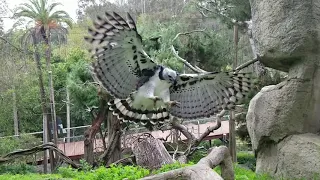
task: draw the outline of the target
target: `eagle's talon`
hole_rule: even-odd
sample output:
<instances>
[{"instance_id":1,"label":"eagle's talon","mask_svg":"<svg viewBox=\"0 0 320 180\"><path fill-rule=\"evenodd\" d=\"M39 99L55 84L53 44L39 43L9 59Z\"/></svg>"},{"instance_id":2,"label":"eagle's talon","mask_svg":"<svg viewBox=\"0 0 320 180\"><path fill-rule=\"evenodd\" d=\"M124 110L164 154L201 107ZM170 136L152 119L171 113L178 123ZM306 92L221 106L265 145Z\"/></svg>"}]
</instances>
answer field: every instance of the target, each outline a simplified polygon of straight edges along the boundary
<instances>
[{"instance_id":1,"label":"eagle's talon","mask_svg":"<svg viewBox=\"0 0 320 180\"><path fill-rule=\"evenodd\" d=\"M155 102L161 100L161 98L157 96L154 96L149 98L151 99Z\"/></svg>"},{"instance_id":2,"label":"eagle's talon","mask_svg":"<svg viewBox=\"0 0 320 180\"><path fill-rule=\"evenodd\" d=\"M170 108L174 106L179 106L181 103L177 101L170 101L166 102L166 103L169 108Z\"/></svg>"}]
</instances>

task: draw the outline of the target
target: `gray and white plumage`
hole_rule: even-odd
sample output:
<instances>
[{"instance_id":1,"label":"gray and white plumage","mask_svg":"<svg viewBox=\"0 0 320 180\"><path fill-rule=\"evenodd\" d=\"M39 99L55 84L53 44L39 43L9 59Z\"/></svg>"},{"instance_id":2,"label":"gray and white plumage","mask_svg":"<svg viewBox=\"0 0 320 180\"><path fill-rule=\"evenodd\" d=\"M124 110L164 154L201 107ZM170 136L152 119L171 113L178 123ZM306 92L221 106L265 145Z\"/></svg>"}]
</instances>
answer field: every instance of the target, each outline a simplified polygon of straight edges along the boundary
<instances>
[{"instance_id":1,"label":"gray and white plumage","mask_svg":"<svg viewBox=\"0 0 320 180\"><path fill-rule=\"evenodd\" d=\"M161 125L172 115L180 118L189 119L194 119L208 117L224 109L232 109L237 101L245 96L249 91L252 85L250 78L246 73L225 72L217 73L191 74L180 74L171 69L155 63L147 54L143 49L141 36L137 32L136 24L130 14L127 14L127 20L116 13L105 13L103 17L98 17L94 24L94 28L89 30L90 36L85 38L93 47L91 51L96 59L91 68L94 79L115 98L109 102L110 108L120 120L140 123L149 128L154 126ZM173 102L178 102L178 104L171 106Z\"/></svg>"}]
</instances>

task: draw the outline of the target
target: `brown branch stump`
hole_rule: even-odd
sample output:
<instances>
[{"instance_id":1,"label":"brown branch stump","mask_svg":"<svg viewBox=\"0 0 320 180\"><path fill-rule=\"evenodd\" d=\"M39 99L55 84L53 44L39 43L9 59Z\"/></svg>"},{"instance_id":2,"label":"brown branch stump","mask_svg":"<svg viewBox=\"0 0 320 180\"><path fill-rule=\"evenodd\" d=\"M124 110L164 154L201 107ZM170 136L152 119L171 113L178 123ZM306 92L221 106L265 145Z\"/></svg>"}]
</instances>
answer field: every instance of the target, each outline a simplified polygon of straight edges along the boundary
<instances>
[{"instance_id":1,"label":"brown branch stump","mask_svg":"<svg viewBox=\"0 0 320 180\"><path fill-rule=\"evenodd\" d=\"M153 138L152 136L148 136L150 137L139 138L137 139L135 144L133 144L132 149L133 153L135 156L137 165L150 169L156 169L161 167L161 165L174 163L174 161L168 152L165 148L161 140Z\"/></svg>"}]
</instances>

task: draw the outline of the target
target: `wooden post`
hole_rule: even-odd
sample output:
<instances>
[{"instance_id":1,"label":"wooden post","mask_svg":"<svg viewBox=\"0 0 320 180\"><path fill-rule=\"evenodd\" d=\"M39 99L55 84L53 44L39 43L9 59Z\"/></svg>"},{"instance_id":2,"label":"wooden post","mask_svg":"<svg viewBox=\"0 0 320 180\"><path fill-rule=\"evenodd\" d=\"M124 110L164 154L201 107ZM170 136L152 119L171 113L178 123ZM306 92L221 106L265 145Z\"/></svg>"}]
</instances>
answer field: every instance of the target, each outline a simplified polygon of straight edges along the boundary
<instances>
[{"instance_id":1,"label":"wooden post","mask_svg":"<svg viewBox=\"0 0 320 180\"><path fill-rule=\"evenodd\" d=\"M229 112L231 113L229 120L229 148L231 157L233 161L233 162L237 162L236 151L236 146L235 129L235 112L233 111ZM235 69L237 66L238 56L237 58L238 46L238 26L236 23L234 26L234 38L235 52L235 56L233 65L233 69Z\"/></svg>"},{"instance_id":2,"label":"wooden post","mask_svg":"<svg viewBox=\"0 0 320 180\"><path fill-rule=\"evenodd\" d=\"M67 118L66 116L67 120L67 141L69 144L70 140L70 129L71 125L70 120L70 102L69 91L67 87L66 89L66 96L67 100L66 104Z\"/></svg>"},{"instance_id":3,"label":"wooden post","mask_svg":"<svg viewBox=\"0 0 320 180\"><path fill-rule=\"evenodd\" d=\"M14 126L14 132L15 136L18 136L19 134L19 125L18 114L17 103L15 86L13 84L13 91L12 95L13 105L13 110Z\"/></svg>"}]
</instances>

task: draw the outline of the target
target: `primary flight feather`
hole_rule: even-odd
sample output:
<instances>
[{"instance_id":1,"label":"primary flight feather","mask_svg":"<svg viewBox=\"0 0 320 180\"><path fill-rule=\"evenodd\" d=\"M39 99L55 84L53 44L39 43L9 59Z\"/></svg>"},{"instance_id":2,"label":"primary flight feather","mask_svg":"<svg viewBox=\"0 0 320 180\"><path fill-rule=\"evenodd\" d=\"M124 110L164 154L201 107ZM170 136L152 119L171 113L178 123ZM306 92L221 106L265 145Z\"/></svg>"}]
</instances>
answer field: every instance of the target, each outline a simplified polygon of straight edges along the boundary
<instances>
[{"instance_id":1,"label":"primary flight feather","mask_svg":"<svg viewBox=\"0 0 320 180\"><path fill-rule=\"evenodd\" d=\"M131 122L140 123L150 129L157 126L161 126L165 121L169 119L170 115L185 119L195 119L209 117L224 109L228 110L234 108L236 102L245 96L249 91L252 85L249 75L245 73L228 72L195 74L181 74L152 60L143 49L141 36L138 34L135 22L129 13L125 19L115 12L111 13L106 13L102 16L97 18L93 28L89 28L89 36L84 39L92 45L91 51L96 60L93 64L91 70L93 77L114 99L109 102L110 110L122 120Z\"/></svg>"}]
</instances>

